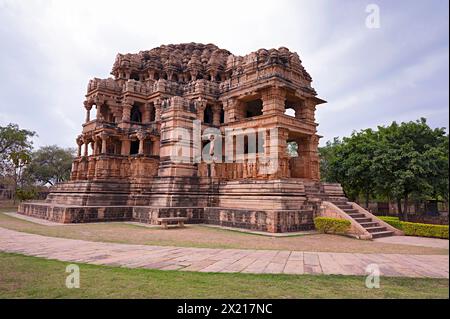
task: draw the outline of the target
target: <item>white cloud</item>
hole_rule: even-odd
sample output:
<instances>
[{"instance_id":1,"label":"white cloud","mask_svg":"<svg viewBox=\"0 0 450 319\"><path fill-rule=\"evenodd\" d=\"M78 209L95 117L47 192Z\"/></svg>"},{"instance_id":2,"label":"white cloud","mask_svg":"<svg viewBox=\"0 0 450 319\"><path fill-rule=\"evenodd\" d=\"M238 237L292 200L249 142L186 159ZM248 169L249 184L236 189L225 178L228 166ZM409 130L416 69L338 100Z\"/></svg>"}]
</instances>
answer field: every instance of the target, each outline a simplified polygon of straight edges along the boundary
<instances>
[{"instance_id":1,"label":"white cloud","mask_svg":"<svg viewBox=\"0 0 450 319\"><path fill-rule=\"evenodd\" d=\"M108 77L116 53L135 52L170 43L191 42L213 43L236 54L245 54L263 47L267 48L285 46L299 53L307 69L313 77L315 89L330 103L319 108L320 133L328 140L342 131L347 132L362 125L373 125L378 119L368 118L372 105L387 106L383 112L394 118L405 113L405 107L396 109L390 105L394 101L399 104L410 103L410 97L401 96L420 86L421 94L414 94L414 98L423 101L433 100L433 109L421 108L426 102L414 104L414 112L440 118L448 104L448 91L442 92L423 80L443 76L441 68L449 66L443 55L448 53L447 29L441 27L449 22L434 19L433 24L424 24L418 17L425 13L446 18L441 9L421 5L416 8L408 2L402 2L396 7L389 2L379 1L382 9L382 28L377 32L370 32L364 26L365 2L295 1L206 1L144 1L80 0L76 1L44 0L31 1L19 0L0 0L0 71L4 79L0 88L0 123L16 122L39 133L38 144L58 144L72 147L75 136L80 132L84 114L82 103L87 83L91 77ZM402 6L408 10L399 11Z\"/></svg>"}]
</instances>

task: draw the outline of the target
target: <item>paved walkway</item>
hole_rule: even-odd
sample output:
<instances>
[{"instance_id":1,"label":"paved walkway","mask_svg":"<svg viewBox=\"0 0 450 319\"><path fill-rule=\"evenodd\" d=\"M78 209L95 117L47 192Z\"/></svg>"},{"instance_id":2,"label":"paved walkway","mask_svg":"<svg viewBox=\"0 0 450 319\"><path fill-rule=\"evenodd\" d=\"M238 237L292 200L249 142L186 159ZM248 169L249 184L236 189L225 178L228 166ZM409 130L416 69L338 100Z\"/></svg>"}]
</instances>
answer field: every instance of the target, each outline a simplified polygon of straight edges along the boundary
<instances>
[{"instance_id":1,"label":"paved walkway","mask_svg":"<svg viewBox=\"0 0 450 319\"><path fill-rule=\"evenodd\" d=\"M261 250L218 249L160 246L136 245L98 242L50 237L8 230L0 227L0 251L17 253L70 262L120 266L132 268L146 268L166 270L198 271L203 272L227 272L291 274L324 274L365 275L367 265L378 264L382 275L392 276L449 278L449 255L420 255L335 253L288 251Z\"/></svg>"},{"instance_id":2,"label":"paved walkway","mask_svg":"<svg viewBox=\"0 0 450 319\"><path fill-rule=\"evenodd\" d=\"M410 236L391 236L389 237L385 237L374 239L374 241L391 244L395 244L408 245L425 247L438 248L449 249L449 239L430 238Z\"/></svg>"}]
</instances>

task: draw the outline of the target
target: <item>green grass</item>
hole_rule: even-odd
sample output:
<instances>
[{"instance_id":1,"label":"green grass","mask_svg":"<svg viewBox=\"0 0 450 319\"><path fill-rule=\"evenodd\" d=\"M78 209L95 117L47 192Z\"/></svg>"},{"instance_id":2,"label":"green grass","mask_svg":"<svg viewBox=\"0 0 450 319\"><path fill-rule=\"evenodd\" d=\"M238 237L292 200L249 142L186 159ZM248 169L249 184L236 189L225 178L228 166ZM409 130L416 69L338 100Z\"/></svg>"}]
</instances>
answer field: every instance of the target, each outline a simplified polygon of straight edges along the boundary
<instances>
[{"instance_id":1,"label":"green grass","mask_svg":"<svg viewBox=\"0 0 450 319\"><path fill-rule=\"evenodd\" d=\"M69 263L8 253L0 253L0 298L449 298L449 279L381 278L381 289L369 289L364 286L365 278L361 276L301 275L275 275L263 274L259 275L238 273L232 274L206 273L136 269L80 264L80 289L69 289L65 287L66 267Z\"/></svg>"}]
</instances>

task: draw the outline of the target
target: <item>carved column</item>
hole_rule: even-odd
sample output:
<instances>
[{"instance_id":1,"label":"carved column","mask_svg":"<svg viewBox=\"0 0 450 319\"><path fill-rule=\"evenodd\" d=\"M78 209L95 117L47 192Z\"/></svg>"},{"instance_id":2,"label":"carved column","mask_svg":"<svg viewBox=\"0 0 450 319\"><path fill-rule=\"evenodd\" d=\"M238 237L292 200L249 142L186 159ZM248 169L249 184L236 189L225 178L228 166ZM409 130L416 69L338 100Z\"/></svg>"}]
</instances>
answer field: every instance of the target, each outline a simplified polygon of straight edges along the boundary
<instances>
[{"instance_id":1,"label":"carved column","mask_svg":"<svg viewBox=\"0 0 450 319\"><path fill-rule=\"evenodd\" d=\"M263 91L261 97L263 104L263 109L262 111L264 115L269 114L284 114L285 110L285 92L282 88L272 87Z\"/></svg>"},{"instance_id":2,"label":"carved column","mask_svg":"<svg viewBox=\"0 0 450 319\"><path fill-rule=\"evenodd\" d=\"M102 142L101 147L101 154L106 154L107 152L107 143L108 135L105 133L101 133L100 136Z\"/></svg>"},{"instance_id":3,"label":"carved column","mask_svg":"<svg viewBox=\"0 0 450 319\"><path fill-rule=\"evenodd\" d=\"M152 143L152 155L160 156L159 155L159 150L160 146L159 139L155 137L151 139Z\"/></svg>"},{"instance_id":4,"label":"carved column","mask_svg":"<svg viewBox=\"0 0 450 319\"><path fill-rule=\"evenodd\" d=\"M150 121L150 116L151 114L150 109L150 105L151 104L147 103L145 104L144 105L144 109L142 113L142 122L145 123L149 123Z\"/></svg>"},{"instance_id":5,"label":"carved column","mask_svg":"<svg viewBox=\"0 0 450 319\"><path fill-rule=\"evenodd\" d=\"M220 105L218 104L214 104L212 108L213 112L213 125L219 126L220 124L220 119L221 109L222 109Z\"/></svg>"},{"instance_id":6,"label":"carved column","mask_svg":"<svg viewBox=\"0 0 450 319\"><path fill-rule=\"evenodd\" d=\"M121 146L121 155L125 155L126 156L130 155L130 140L128 136L124 136L126 137L123 137L121 141L122 141Z\"/></svg>"},{"instance_id":7,"label":"carved column","mask_svg":"<svg viewBox=\"0 0 450 319\"><path fill-rule=\"evenodd\" d=\"M160 121L161 119L161 100L159 99L157 99L154 104L155 117L155 121Z\"/></svg>"},{"instance_id":8,"label":"carved column","mask_svg":"<svg viewBox=\"0 0 450 319\"><path fill-rule=\"evenodd\" d=\"M77 157L80 157L82 152L82 150L83 140L81 136L80 136L78 137L77 137L76 141L78 148L77 153Z\"/></svg>"},{"instance_id":9,"label":"carved column","mask_svg":"<svg viewBox=\"0 0 450 319\"><path fill-rule=\"evenodd\" d=\"M90 101L85 101L84 104L84 106L86 110L86 116L85 121L86 123L90 121L90 112L92 108L92 104L90 103L88 102Z\"/></svg>"},{"instance_id":10,"label":"carved column","mask_svg":"<svg viewBox=\"0 0 450 319\"><path fill-rule=\"evenodd\" d=\"M202 99L203 98L199 98L196 102L197 112L197 117L203 124L204 120L204 112L206 108L207 104L207 101Z\"/></svg>"},{"instance_id":11,"label":"carved column","mask_svg":"<svg viewBox=\"0 0 450 319\"><path fill-rule=\"evenodd\" d=\"M127 101L126 100L123 106L122 117L122 121L130 121L131 111L132 106L131 102Z\"/></svg>"},{"instance_id":12,"label":"carved column","mask_svg":"<svg viewBox=\"0 0 450 319\"><path fill-rule=\"evenodd\" d=\"M87 157L88 155L89 139L87 137L83 137L84 147L84 156Z\"/></svg>"},{"instance_id":13,"label":"carved column","mask_svg":"<svg viewBox=\"0 0 450 319\"><path fill-rule=\"evenodd\" d=\"M143 155L144 153L144 143L146 136L145 132L139 131L136 136L139 140L139 148L138 153L139 155Z\"/></svg>"}]
</instances>

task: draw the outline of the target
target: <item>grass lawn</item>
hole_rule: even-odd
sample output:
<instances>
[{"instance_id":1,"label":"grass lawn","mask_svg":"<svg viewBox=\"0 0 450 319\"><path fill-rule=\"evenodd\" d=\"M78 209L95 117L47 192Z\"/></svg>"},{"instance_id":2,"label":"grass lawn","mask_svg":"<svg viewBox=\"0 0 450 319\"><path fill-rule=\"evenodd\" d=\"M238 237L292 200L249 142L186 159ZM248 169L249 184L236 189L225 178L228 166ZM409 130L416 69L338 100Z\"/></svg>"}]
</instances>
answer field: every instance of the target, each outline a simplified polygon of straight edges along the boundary
<instances>
[{"instance_id":1,"label":"grass lawn","mask_svg":"<svg viewBox=\"0 0 450 319\"><path fill-rule=\"evenodd\" d=\"M69 263L58 261L7 253L0 253L0 298L449 298L449 279L427 279L382 277L380 281L381 286L378 290L365 288L365 278L360 276L304 275L234 274L204 273L123 268L80 264L80 289L69 289L65 287L66 267Z\"/></svg>"},{"instance_id":2,"label":"grass lawn","mask_svg":"<svg viewBox=\"0 0 450 319\"><path fill-rule=\"evenodd\" d=\"M318 234L286 237L282 238L270 237L208 227L200 225L190 225L182 229L176 228L165 230L158 227L152 228L122 223L76 224L56 226L46 226L23 220L0 213L0 227L30 233L48 236L94 241L154 245L165 245L187 247L225 248L250 249L265 249L334 252L381 253L416 254L448 254L448 249L434 248L385 243L359 240L342 236L323 234Z\"/></svg>"}]
</instances>

